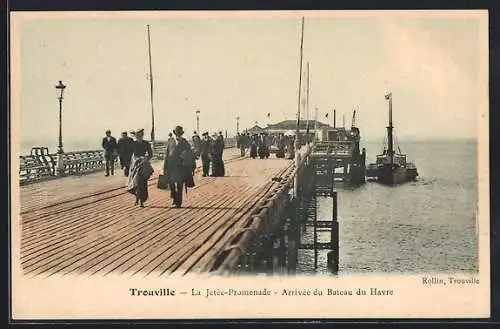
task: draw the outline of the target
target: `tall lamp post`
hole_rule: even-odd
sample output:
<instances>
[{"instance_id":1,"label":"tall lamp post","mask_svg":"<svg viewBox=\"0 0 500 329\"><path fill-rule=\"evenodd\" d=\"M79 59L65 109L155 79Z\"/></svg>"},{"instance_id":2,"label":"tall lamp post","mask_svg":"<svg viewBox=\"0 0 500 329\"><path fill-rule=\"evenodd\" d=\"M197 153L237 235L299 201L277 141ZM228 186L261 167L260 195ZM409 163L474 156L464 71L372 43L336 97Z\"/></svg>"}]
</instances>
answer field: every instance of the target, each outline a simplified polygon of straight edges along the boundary
<instances>
[{"instance_id":1,"label":"tall lamp post","mask_svg":"<svg viewBox=\"0 0 500 329\"><path fill-rule=\"evenodd\" d=\"M58 85L55 86L58 95L59 105L59 133L58 148L57 153L60 154L64 153L63 149L62 134L62 104L64 89L67 87L61 82L63 81L59 81Z\"/></svg>"},{"instance_id":2,"label":"tall lamp post","mask_svg":"<svg viewBox=\"0 0 500 329\"><path fill-rule=\"evenodd\" d=\"M196 115L197 131L198 135L200 133L199 128L200 130L199 125L199 119L200 111L198 110L195 111Z\"/></svg>"},{"instance_id":3,"label":"tall lamp post","mask_svg":"<svg viewBox=\"0 0 500 329\"><path fill-rule=\"evenodd\" d=\"M57 86L55 86L59 102L59 135L57 155L57 161L55 171L55 176L62 176L64 173L63 153L64 154L62 138L62 104L64 89L67 87L60 80Z\"/></svg>"},{"instance_id":4,"label":"tall lamp post","mask_svg":"<svg viewBox=\"0 0 500 329\"><path fill-rule=\"evenodd\" d=\"M239 132L239 122L240 118L238 115L236 118L236 131L238 135Z\"/></svg>"}]
</instances>

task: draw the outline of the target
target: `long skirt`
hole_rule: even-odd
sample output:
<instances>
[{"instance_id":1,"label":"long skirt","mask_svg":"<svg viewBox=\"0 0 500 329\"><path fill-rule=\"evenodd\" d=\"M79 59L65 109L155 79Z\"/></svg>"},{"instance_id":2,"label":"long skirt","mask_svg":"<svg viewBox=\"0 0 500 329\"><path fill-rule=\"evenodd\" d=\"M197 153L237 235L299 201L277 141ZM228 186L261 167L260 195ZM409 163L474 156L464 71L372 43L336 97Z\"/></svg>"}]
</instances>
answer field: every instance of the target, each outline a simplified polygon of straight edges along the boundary
<instances>
[{"instance_id":1,"label":"long skirt","mask_svg":"<svg viewBox=\"0 0 500 329\"><path fill-rule=\"evenodd\" d=\"M221 157L219 156L214 156L212 162L212 176L219 177L224 176L225 174L225 170L223 161Z\"/></svg>"},{"instance_id":2,"label":"long skirt","mask_svg":"<svg viewBox=\"0 0 500 329\"><path fill-rule=\"evenodd\" d=\"M256 145L252 145L250 149L250 157L255 158L257 157L257 147Z\"/></svg>"},{"instance_id":3,"label":"long skirt","mask_svg":"<svg viewBox=\"0 0 500 329\"><path fill-rule=\"evenodd\" d=\"M136 197L143 202L145 202L148 198L148 180L143 177L139 174L136 179L137 179L137 186L135 192Z\"/></svg>"}]
</instances>

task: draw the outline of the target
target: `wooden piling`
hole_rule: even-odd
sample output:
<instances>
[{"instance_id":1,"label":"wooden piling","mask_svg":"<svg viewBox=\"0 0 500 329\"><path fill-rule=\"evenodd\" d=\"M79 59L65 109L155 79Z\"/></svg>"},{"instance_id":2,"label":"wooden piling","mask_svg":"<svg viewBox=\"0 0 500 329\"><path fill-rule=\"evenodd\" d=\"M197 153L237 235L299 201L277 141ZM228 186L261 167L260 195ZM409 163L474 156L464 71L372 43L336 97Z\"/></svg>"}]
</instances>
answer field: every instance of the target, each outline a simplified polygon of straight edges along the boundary
<instances>
[{"instance_id":1,"label":"wooden piling","mask_svg":"<svg viewBox=\"0 0 500 329\"><path fill-rule=\"evenodd\" d=\"M332 214L331 241L331 251L328 252L327 257L327 265L329 269L332 273L337 274L339 267L339 227L337 217L338 216L337 209L337 192L333 190L332 195L332 207L333 205Z\"/></svg>"}]
</instances>

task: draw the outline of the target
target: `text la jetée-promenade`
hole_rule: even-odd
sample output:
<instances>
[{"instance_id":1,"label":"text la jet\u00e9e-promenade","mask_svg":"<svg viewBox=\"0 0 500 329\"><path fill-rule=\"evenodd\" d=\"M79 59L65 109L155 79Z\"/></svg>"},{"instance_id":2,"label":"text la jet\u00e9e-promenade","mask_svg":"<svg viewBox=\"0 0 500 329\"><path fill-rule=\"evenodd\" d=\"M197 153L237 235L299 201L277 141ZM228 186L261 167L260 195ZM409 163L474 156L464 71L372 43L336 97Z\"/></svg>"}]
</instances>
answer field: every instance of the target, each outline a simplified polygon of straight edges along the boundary
<instances>
[{"instance_id":1,"label":"text la jet\u00e9e-promenade","mask_svg":"<svg viewBox=\"0 0 500 329\"><path fill-rule=\"evenodd\" d=\"M272 291L272 290L266 288L262 289L222 289L218 288L212 289L193 289L189 293L181 290L180 295L187 295L207 298L221 296L269 296L273 295L290 296L337 296L369 295L374 296L385 296L394 295L394 291L391 290L372 288L368 291L364 289L350 290L352 289L321 289L317 288L313 289L281 289ZM176 296L177 294L175 290L170 288L152 289L144 289L130 288L129 290L131 296L150 296L155 297Z\"/></svg>"}]
</instances>

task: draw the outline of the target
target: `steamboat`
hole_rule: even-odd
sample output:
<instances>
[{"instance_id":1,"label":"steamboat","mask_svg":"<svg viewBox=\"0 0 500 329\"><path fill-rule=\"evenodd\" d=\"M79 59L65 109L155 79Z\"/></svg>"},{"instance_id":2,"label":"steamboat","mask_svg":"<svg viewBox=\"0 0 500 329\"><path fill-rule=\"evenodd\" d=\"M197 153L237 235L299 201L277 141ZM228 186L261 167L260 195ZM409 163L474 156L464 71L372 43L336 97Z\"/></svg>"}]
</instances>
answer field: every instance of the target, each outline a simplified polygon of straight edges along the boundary
<instances>
[{"instance_id":1,"label":"steamboat","mask_svg":"<svg viewBox=\"0 0 500 329\"><path fill-rule=\"evenodd\" d=\"M377 155L376 162L368 165L366 173L369 180L376 180L381 183L388 185L394 185L410 181L414 181L418 176L418 171L415 164L407 161L407 155L400 152L399 145L397 153L394 147L392 115L392 92L391 92L384 96L389 104L389 124L387 127L387 140L388 146L381 155Z\"/></svg>"}]
</instances>

